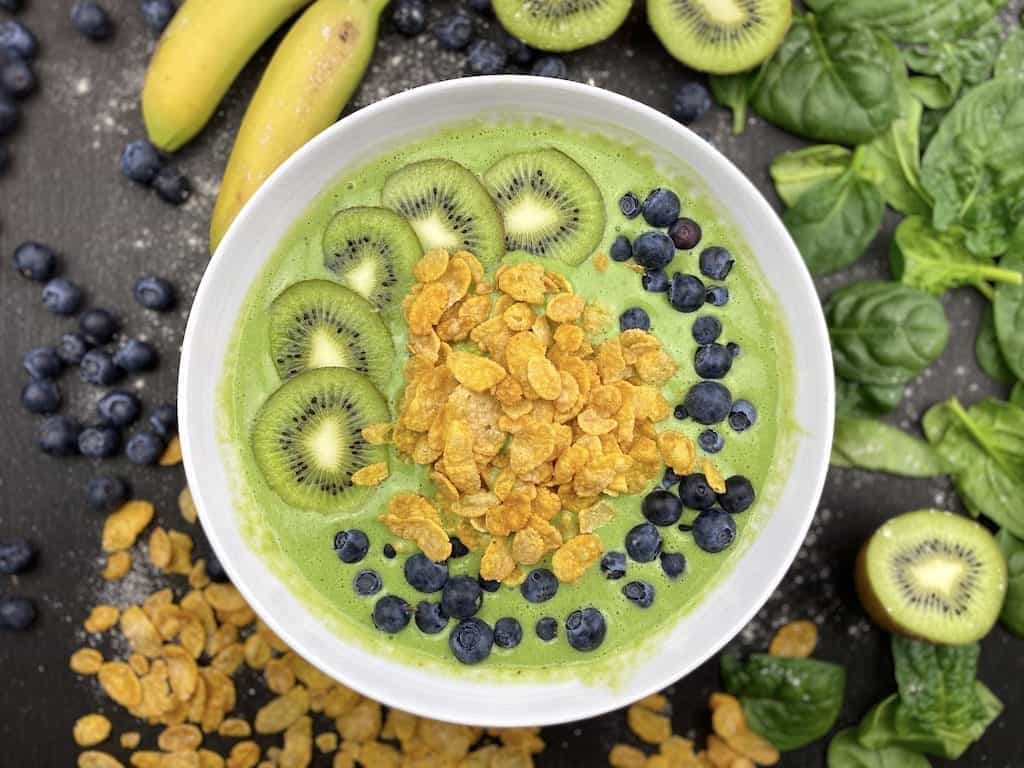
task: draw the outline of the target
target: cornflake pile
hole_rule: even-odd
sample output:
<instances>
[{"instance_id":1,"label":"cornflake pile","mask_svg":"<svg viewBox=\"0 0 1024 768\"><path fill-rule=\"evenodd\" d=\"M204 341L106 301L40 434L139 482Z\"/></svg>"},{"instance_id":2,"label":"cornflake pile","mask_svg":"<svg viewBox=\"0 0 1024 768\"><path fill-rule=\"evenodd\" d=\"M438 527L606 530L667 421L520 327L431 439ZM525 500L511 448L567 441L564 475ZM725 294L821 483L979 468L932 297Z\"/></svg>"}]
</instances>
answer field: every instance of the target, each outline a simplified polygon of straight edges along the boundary
<instances>
[{"instance_id":1,"label":"cornflake pile","mask_svg":"<svg viewBox=\"0 0 1024 768\"><path fill-rule=\"evenodd\" d=\"M334 768L529 768L544 745L537 729L483 729L428 720L394 709L388 710L324 675L289 649L254 613L232 584L209 582L203 560L191 561L192 539L187 533L154 527L149 534L146 557L163 574L187 576L188 588L179 599L172 588L158 589L139 604L94 606L83 628L98 640L106 632L115 648L128 648L120 657L107 658L95 647L83 647L72 654L69 667L80 676L94 678L105 694L144 724L161 727L155 746L142 748L142 733L131 729L115 737L134 768L304 768L312 764L315 752L330 756ZM121 579L130 569L132 549L155 515L151 503L133 500L107 517L103 533L103 549L110 553L103 578ZM84 748L78 759L78 768L124 768L124 764L102 745L113 741L111 721L100 713L82 716L73 727L74 742ZM275 695L250 722L237 712L239 693L234 678L243 667L260 671L267 689ZM196 523L196 510L187 488L178 499L182 517L190 524ZM203 743L210 734L237 741L223 755ZM282 736L279 745L263 749L254 737Z\"/></svg>"},{"instance_id":2,"label":"cornflake pile","mask_svg":"<svg viewBox=\"0 0 1024 768\"><path fill-rule=\"evenodd\" d=\"M603 498L641 492L666 464L682 475L694 471L695 451L692 441L677 431L656 432L655 425L669 416L670 406L658 389L675 374L676 365L653 334L634 328L594 345L590 340L610 324L607 312L577 296L566 278L532 263L504 265L496 271L494 288L486 281L482 267L471 253L433 250L415 264L416 285L404 303L412 356L404 368L406 386L391 439L401 455L431 468L430 476L437 489L437 504L410 492L391 497L382 520L396 536L413 541L429 558L440 562L451 554L450 536L455 535L470 549L483 552L480 576L514 586L526 577L521 565L535 564L553 551L552 569L560 581L575 582L601 555L602 545L594 531L612 519L613 509ZM371 425L363 433L371 444L385 441L387 425Z\"/></svg>"}]
</instances>

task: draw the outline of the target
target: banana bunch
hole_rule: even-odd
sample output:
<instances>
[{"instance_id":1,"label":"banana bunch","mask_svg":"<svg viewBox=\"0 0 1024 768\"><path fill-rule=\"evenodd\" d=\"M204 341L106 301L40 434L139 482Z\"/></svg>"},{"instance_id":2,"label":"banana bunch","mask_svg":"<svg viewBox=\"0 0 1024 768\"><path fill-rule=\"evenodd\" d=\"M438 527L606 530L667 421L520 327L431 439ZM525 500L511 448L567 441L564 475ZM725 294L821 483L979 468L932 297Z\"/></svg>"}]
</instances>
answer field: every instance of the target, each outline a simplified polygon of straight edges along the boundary
<instances>
[{"instance_id":1,"label":"banana bunch","mask_svg":"<svg viewBox=\"0 0 1024 768\"><path fill-rule=\"evenodd\" d=\"M253 96L240 127L223 178L211 223L210 246L213 251L242 206L263 182L286 158L335 121L359 84L374 50L379 16L387 0L306 0L186 0L163 34L150 62L142 93L143 118L151 143L166 151L174 151L192 139L204 127L241 69L280 25L305 6L310 5L296 21L277 48Z\"/></svg>"}]
</instances>

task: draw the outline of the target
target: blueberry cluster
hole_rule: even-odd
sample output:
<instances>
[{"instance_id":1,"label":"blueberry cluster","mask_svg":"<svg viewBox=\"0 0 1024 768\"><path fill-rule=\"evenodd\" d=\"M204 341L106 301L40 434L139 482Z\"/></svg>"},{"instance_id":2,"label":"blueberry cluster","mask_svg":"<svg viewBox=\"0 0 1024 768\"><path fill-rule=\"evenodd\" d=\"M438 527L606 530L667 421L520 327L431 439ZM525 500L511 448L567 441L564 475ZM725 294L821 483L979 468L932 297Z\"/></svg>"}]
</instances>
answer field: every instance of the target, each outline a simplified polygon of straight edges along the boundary
<instances>
[{"instance_id":1,"label":"blueberry cluster","mask_svg":"<svg viewBox=\"0 0 1024 768\"><path fill-rule=\"evenodd\" d=\"M153 188L161 199L173 205L180 205L187 201L191 193L191 184L181 172L172 166L166 165L163 157L151 143L145 140L137 140L128 144L123 150L120 162L121 172L130 180L142 186Z\"/></svg>"},{"instance_id":2,"label":"blueberry cluster","mask_svg":"<svg viewBox=\"0 0 1024 768\"><path fill-rule=\"evenodd\" d=\"M15 132L21 120L19 103L29 97L36 91L38 84L33 65L39 51L38 39L28 27L16 19L0 20L0 176L4 175L11 162L11 153L4 140ZM20 3L16 3L8 10L15 11L20 10Z\"/></svg>"},{"instance_id":3,"label":"blueberry cluster","mask_svg":"<svg viewBox=\"0 0 1024 768\"><path fill-rule=\"evenodd\" d=\"M37 557L37 551L34 545L26 539L17 538L13 539L0 540L0 575L7 576L19 575L30 569ZM29 598L5 595L0 597L0 630L23 631L32 625L36 617L35 604Z\"/></svg>"}]
</instances>

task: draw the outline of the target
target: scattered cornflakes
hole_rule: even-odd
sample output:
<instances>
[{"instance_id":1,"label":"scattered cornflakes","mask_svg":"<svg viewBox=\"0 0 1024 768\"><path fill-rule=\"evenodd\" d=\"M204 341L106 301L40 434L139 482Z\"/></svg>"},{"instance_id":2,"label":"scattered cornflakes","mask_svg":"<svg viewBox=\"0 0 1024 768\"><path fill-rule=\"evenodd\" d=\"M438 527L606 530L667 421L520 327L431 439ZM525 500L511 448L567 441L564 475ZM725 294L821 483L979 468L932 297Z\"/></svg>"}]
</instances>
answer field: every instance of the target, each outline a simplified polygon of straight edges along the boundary
<instances>
[{"instance_id":1,"label":"scattered cornflakes","mask_svg":"<svg viewBox=\"0 0 1024 768\"><path fill-rule=\"evenodd\" d=\"M387 462L380 462L367 465L354 472L351 478L354 485L359 486L376 486L383 482L389 475L389 470Z\"/></svg>"},{"instance_id":2,"label":"scattered cornflakes","mask_svg":"<svg viewBox=\"0 0 1024 768\"><path fill-rule=\"evenodd\" d=\"M804 658L811 656L817 644L818 636L817 626L812 622L805 620L799 620L787 624L779 629L770 643L769 654L773 656Z\"/></svg>"},{"instance_id":3,"label":"scattered cornflakes","mask_svg":"<svg viewBox=\"0 0 1024 768\"><path fill-rule=\"evenodd\" d=\"M105 522L102 537L102 546L104 551L113 552L130 548L138 536L152 520L154 513L153 505L146 501L134 500L126 503L108 516Z\"/></svg>"},{"instance_id":4,"label":"scattered cornflakes","mask_svg":"<svg viewBox=\"0 0 1024 768\"><path fill-rule=\"evenodd\" d=\"M97 633L105 631L115 625L119 618L120 612L116 607L109 605L99 605L94 607L82 626L90 633Z\"/></svg>"},{"instance_id":5,"label":"scattered cornflakes","mask_svg":"<svg viewBox=\"0 0 1024 768\"><path fill-rule=\"evenodd\" d=\"M182 451L179 436L175 434L168 443L164 451L158 461L159 465L164 467L177 465L181 463L182 459Z\"/></svg>"},{"instance_id":6,"label":"scattered cornflakes","mask_svg":"<svg viewBox=\"0 0 1024 768\"><path fill-rule=\"evenodd\" d=\"M85 747L95 746L106 740L111 733L111 722L105 716L98 714L90 714L78 719L73 726L73 737L77 745Z\"/></svg>"},{"instance_id":7,"label":"scattered cornflakes","mask_svg":"<svg viewBox=\"0 0 1024 768\"><path fill-rule=\"evenodd\" d=\"M131 554L126 550L121 550L112 553L108 558L105 567L101 574L102 578L109 581L119 580L128 574L131 568Z\"/></svg>"}]
</instances>

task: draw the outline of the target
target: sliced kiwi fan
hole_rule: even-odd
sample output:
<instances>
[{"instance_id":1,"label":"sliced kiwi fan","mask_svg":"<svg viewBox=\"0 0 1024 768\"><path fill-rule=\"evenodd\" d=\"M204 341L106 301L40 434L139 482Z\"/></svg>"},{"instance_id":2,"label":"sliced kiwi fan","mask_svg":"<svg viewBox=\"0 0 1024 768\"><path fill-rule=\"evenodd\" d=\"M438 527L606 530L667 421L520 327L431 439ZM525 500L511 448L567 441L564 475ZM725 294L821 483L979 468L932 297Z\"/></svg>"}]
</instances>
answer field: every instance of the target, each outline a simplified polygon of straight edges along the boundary
<instances>
[{"instance_id":1,"label":"sliced kiwi fan","mask_svg":"<svg viewBox=\"0 0 1024 768\"><path fill-rule=\"evenodd\" d=\"M605 206L599 189L589 174L573 159L555 148L506 156L485 172L485 182L503 217L507 250L527 252L538 257L556 258L573 265L581 263L593 253L603 236L606 221Z\"/></svg>"},{"instance_id":2,"label":"sliced kiwi fan","mask_svg":"<svg viewBox=\"0 0 1024 768\"><path fill-rule=\"evenodd\" d=\"M547 51L571 51L602 41L614 33L622 25L630 10L633 0L493 0L492 6L497 17L508 32L535 48Z\"/></svg>"}]
</instances>

